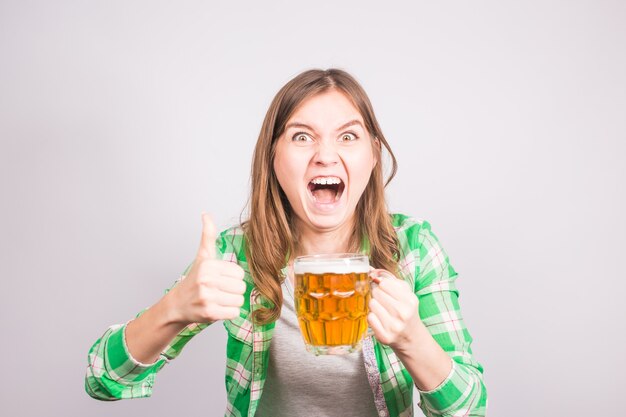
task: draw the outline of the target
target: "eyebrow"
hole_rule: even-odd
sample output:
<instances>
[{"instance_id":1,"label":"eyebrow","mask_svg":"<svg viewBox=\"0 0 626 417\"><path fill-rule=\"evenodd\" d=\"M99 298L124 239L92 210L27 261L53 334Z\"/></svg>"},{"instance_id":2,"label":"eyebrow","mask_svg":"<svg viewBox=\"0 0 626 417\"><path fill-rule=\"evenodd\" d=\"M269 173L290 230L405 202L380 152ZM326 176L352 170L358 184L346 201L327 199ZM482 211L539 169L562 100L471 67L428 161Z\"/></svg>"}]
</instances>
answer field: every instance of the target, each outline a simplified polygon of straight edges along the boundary
<instances>
[{"instance_id":1,"label":"eyebrow","mask_svg":"<svg viewBox=\"0 0 626 417\"><path fill-rule=\"evenodd\" d=\"M285 127L285 131L286 130L290 128L305 128L311 130L315 132L314 128L304 123L298 122L290 122L292 123L288 123ZM359 125L362 129L363 127L362 123L358 120L357 119L353 119L342 125L338 128L337 127L337 131L342 130L346 128L355 125Z\"/></svg>"}]
</instances>

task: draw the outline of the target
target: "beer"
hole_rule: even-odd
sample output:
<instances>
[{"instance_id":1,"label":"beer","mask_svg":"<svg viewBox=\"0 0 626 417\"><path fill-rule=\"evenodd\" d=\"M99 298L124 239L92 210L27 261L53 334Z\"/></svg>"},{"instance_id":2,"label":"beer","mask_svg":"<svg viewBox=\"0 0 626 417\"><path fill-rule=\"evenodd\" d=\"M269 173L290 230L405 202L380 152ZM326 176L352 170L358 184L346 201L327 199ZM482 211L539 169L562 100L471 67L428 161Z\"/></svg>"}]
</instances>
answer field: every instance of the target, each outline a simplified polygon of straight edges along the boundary
<instances>
[{"instance_id":1,"label":"beer","mask_svg":"<svg viewBox=\"0 0 626 417\"><path fill-rule=\"evenodd\" d=\"M307 349L316 354L337 354L353 352L360 349L362 340L367 331L368 304L371 296L368 259L365 255L345 254L320 255L297 258L294 267L295 276L294 297L296 312L301 330Z\"/></svg>"}]
</instances>

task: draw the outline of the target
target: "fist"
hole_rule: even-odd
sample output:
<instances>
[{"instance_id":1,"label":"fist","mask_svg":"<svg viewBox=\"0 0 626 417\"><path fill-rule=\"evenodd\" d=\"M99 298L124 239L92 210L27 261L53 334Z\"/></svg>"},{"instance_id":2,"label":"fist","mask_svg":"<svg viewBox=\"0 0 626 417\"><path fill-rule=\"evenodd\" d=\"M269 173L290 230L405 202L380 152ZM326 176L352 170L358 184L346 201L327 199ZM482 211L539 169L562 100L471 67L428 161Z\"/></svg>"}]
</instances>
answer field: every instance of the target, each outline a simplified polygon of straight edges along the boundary
<instances>
[{"instance_id":1,"label":"fist","mask_svg":"<svg viewBox=\"0 0 626 417\"><path fill-rule=\"evenodd\" d=\"M409 284L403 280L397 278L385 270L377 269L370 272L373 280L379 285L373 290L369 305L370 311L368 318L368 322L376 338L382 343L390 346L395 350L411 343L411 339L418 333L419 328L423 325L420 319L417 296L413 292Z\"/></svg>"},{"instance_id":2,"label":"fist","mask_svg":"<svg viewBox=\"0 0 626 417\"><path fill-rule=\"evenodd\" d=\"M236 318L239 314L240 308L243 304L246 287L244 280L244 270L237 264L217 259L215 246L216 236L216 228L209 214L203 213L202 218L203 225L200 246L193 264L188 273L166 296L170 298L172 309L172 321L185 324L196 323L205 323Z\"/></svg>"}]
</instances>

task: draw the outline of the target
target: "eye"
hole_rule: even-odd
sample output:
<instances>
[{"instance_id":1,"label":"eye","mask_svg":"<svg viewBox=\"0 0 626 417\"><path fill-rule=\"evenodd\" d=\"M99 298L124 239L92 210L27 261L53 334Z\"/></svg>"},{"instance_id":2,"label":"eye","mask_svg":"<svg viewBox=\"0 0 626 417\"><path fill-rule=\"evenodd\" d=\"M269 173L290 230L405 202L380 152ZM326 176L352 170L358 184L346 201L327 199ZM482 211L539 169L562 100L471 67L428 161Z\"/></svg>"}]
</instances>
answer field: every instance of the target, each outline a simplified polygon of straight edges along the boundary
<instances>
[{"instance_id":1,"label":"eye","mask_svg":"<svg viewBox=\"0 0 626 417\"><path fill-rule=\"evenodd\" d=\"M354 141L358 139L358 136L355 134L351 132L347 132L341 135L341 141L345 142L349 142Z\"/></svg>"},{"instance_id":2,"label":"eye","mask_svg":"<svg viewBox=\"0 0 626 417\"><path fill-rule=\"evenodd\" d=\"M299 133L295 133L292 137L292 141L297 142L305 142L312 141L312 139L309 134L308 134L304 132L297 132Z\"/></svg>"}]
</instances>

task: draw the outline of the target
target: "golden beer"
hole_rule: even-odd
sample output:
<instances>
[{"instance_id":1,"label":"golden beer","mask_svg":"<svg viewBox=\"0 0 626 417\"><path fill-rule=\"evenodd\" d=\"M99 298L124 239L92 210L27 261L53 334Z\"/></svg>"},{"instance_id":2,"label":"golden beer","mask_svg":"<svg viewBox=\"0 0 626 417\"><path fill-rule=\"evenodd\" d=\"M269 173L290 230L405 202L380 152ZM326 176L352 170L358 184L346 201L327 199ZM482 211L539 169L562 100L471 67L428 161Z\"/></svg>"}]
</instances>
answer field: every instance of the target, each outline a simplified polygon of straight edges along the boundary
<instances>
[{"instance_id":1,"label":"golden beer","mask_svg":"<svg viewBox=\"0 0 626 417\"><path fill-rule=\"evenodd\" d=\"M369 272L369 264L367 256L354 254L337 254L333 255L319 255L297 258L294 267L295 274L294 291L295 308L301 330L307 349L316 354L341 354L359 350L368 327L367 320L368 306L371 295Z\"/></svg>"}]
</instances>

